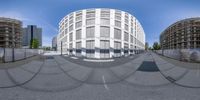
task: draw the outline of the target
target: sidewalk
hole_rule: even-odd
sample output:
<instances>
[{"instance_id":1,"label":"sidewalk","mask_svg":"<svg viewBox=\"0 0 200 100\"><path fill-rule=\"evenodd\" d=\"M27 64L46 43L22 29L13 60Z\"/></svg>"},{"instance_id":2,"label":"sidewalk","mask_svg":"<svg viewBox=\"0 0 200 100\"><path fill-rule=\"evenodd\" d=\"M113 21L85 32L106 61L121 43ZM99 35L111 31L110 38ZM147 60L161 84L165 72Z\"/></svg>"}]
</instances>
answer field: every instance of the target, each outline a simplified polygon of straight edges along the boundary
<instances>
[{"instance_id":1,"label":"sidewalk","mask_svg":"<svg viewBox=\"0 0 200 100\"><path fill-rule=\"evenodd\" d=\"M13 62L5 63L0 63L0 69L6 69L18 67L30 62L34 60L39 61L41 60L41 56L34 56L26 59Z\"/></svg>"}]
</instances>

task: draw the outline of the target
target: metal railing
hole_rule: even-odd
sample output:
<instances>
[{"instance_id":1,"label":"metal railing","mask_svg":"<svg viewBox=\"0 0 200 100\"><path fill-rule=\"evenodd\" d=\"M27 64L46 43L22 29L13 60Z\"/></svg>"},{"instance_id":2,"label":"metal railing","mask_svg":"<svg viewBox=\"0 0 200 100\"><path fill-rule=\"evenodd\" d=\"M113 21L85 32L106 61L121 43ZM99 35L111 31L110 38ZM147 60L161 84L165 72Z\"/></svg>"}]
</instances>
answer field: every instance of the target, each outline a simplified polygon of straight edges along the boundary
<instances>
[{"instance_id":1,"label":"metal railing","mask_svg":"<svg viewBox=\"0 0 200 100\"><path fill-rule=\"evenodd\" d=\"M156 53L161 55L167 57L182 61L189 62L196 62L200 63L200 48L196 49L173 49L169 50L171 49L165 50L157 50L155 51Z\"/></svg>"}]
</instances>

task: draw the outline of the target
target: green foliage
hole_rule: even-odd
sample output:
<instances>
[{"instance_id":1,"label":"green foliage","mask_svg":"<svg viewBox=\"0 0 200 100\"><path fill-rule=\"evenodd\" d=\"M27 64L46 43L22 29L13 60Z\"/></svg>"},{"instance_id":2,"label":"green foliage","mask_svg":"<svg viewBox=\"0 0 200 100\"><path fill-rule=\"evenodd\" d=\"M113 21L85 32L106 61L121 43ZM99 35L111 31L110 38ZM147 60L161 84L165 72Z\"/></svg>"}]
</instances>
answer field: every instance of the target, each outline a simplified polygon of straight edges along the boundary
<instances>
[{"instance_id":1,"label":"green foliage","mask_svg":"<svg viewBox=\"0 0 200 100\"><path fill-rule=\"evenodd\" d=\"M47 51L51 50L51 47L47 46L44 46L42 49L46 51Z\"/></svg>"},{"instance_id":2,"label":"green foliage","mask_svg":"<svg viewBox=\"0 0 200 100\"><path fill-rule=\"evenodd\" d=\"M154 42L153 46L153 50L160 50L161 48L160 44L158 42Z\"/></svg>"},{"instance_id":3,"label":"green foliage","mask_svg":"<svg viewBox=\"0 0 200 100\"><path fill-rule=\"evenodd\" d=\"M39 43L38 39L35 39L31 40L30 48L33 49L38 49L39 47Z\"/></svg>"}]
</instances>

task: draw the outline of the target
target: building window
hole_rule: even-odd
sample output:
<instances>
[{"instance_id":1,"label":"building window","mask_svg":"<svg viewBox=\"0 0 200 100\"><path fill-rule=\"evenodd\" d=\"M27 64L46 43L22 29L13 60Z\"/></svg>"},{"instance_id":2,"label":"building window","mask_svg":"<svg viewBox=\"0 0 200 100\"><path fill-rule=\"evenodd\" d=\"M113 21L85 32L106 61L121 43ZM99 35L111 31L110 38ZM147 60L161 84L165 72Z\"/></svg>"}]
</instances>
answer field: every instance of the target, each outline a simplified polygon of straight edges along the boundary
<instances>
[{"instance_id":1,"label":"building window","mask_svg":"<svg viewBox=\"0 0 200 100\"><path fill-rule=\"evenodd\" d=\"M87 40L86 43L86 49L95 49L95 41L93 40Z\"/></svg>"},{"instance_id":2,"label":"building window","mask_svg":"<svg viewBox=\"0 0 200 100\"><path fill-rule=\"evenodd\" d=\"M80 55L81 51L81 42L76 42L76 56L82 56Z\"/></svg>"},{"instance_id":3,"label":"building window","mask_svg":"<svg viewBox=\"0 0 200 100\"><path fill-rule=\"evenodd\" d=\"M116 21L115 19L115 26L122 28L121 27L121 22L120 21Z\"/></svg>"},{"instance_id":4,"label":"building window","mask_svg":"<svg viewBox=\"0 0 200 100\"><path fill-rule=\"evenodd\" d=\"M82 19L82 12L77 12L76 15L76 21L81 21Z\"/></svg>"},{"instance_id":5,"label":"building window","mask_svg":"<svg viewBox=\"0 0 200 100\"><path fill-rule=\"evenodd\" d=\"M68 23L68 19L69 18L65 17L65 23Z\"/></svg>"},{"instance_id":6,"label":"building window","mask_svg":"<svg viewBox=\"0 0 200 100\"><path fill-rule=\"evenodd\" d=\"M81 31L83 30L80 29L78 30L76 30L76 40L81 39Z\"/></svg>"},{"instance_id":7,"label":"building window","mask_svg":"<svg viewBox=\"0 0 200 100\"><path fill-rule=\"evenodd\" d=\"M136 44L137 40L134 36L134 44Z\"/></svg>"},{"instance_id":8,"label":"building window","mask_svg":"<svg viewBox=\"0 0 200 100\"><path fill-rule=\"evenodd\" d=\"M69 19L69 24L72 24L73 22L73 15L71 15Z\"/></svg>"},{"instance_id":9,"label":"building window","mask_svg":"<svg viewBox=\"0 0 200 100\"><path fill-rule=\"evenodd\" d=\"M86 30L86 38L94 38L95 32L95 27L87 27Z\"/></svg>"},{"instance_id":10,"label":"building window","mask_svg":"<svg viewBox=\"0 0 200 100\"><path fill-rule=\"evenodd\" d=\"M110 28L109 27L101 26L100 29L100 37L105 37L109 38L110 36Z\"/></svg>"},{"instance_id":11,"label":"building window","mask_svg":"<svg viewBox=\"0 0 200 100\"><path fill-rule=\"evenodd\" d=\"M100 58L109 58L109 54L110 44L109 40L101 40L100 43Z\"/></svg>"},{"instance_id":12,"label":"building window","mask_svg":"<svg viewBox=\"0 0 200 100\"><path fill-rule=\"evenodd\" d=\"M67 42L67 36L65 36L63 40L63 42Z\"/></svg>"},{"instance_id":13,"label":"building window","mask_svg":"<svg viewBox=\"0 0 200 100\"><path fill-rule=\"evenodd\" d=\"M121 49L121 42L119 42L115 41L114 44L114 49Z\"/></svg>"},{"instance_id":14,"label":"building window","mask_svg":"<svg viewBox=\"0 0 200 100\"><path fill-rule=\"evenodd\" d=\"M115 14L115 19L117 20L121 20L121 11L116 11Z\"/></svg>"},{"instance_id":15,"label":"building window","mask_svg":"<svg viewBox=\"0 0 200 100\"><path fill-rule=\"evenodd\" d=\"M78 28L82 26L82 21L78 22L77 21L75 27Z\"/></svg>"},{"instance_id":16,"label":"building window","mask_svg":"<svg viewBox=\"0 0 200 100\"><path fill-rule=\"evenodd\" d=\"M76 49L81 49L81 42L76 42Z\"/></svg>"},{"instance_id":17,"label":"building window","mask_svg":"<svg viewBox=\"0 0 200 100\"><path fill-rule=\"evenodd\" d=\"M86 21L86 25L94 25L95 23L95 19L87 19Z\"/></svg>"},{"instance_id":18,"label":"building window","mask_svg":"<svg viewBox=\"0 0 200 100\"><path fill-rule=\"evenodd\" d=\"M128 53L128 51L129 47L127 43L124 43L124 53Z\"/></svg>"},{"instance_id":19,"label":"building window","mask_svg":"<svg viewBox=\"0 0 200 100\"><path fill-rule=\"evenodd\" d=\"M114 32L114 39L117 39L121 40L121 30L120 29L116 29L115 27Z\"/></svg>"},{"instance_id":20,"label":"building window","mask_svg":"<svg viewBox=\"0 0 200 100\"><path fill-rule=\"evenodd\" d=\"M69 28L69 32L73 30L73 26L72 24Z\"/></svg>"},{"instance_id":21,"label":"building window","mask_svg":"<svg viewBox=\"0 0 200 100\"><path fill-rule=\"evenodd\" d=\"M71 42L69 45L69 49L73 49L73 44Z\"/></svg>"},{"instance_id":22,"label":"building window","mask_svg":"<svg viewBox=\"0 0 200 100\"><path fill-rule=\"evenodd\" d=\"M110 48L110 44L109 40L101 40L100 43L100 49L109 49Z\"/></svg>"},{"instance_id":23,"label":"building window","mask_svg":"<svg viewBox=\"0 0 200 100\"><path fill-rule=\"evenodd\" d=\"M101 18L101 25L109 25L110 24L110 20L109 19Z\"/></svg>"},{"instance_id":24,"label":"building window","mask_svg":"<svg viewBox=\"0 0 200 100\"><path fill-rule=\"evenodd\" d=\"M131 34L133 34L134 30L135 29L131 28Z\"/></svg>"},{"instance_id":25,"label":"building window","mask_svg":"<svg viewBox=\"0 0 200 100\"><path fill-rule=\"evenodd\" d=\"M129 29L128 25L126 23L125 25L125 30L128 31Z\"/></svg>"},{"instance_id":26,"label":"building window","mask_svg":"<svg viewBox=\"0 0 200 100\"><path fill-rule=\"evenodd\" d=\"M110 16L110 10L101 10L101 17L104 18L109 18Z\"/></svg>"},{"instance_id":27,"label":"building window","mask_svg":"<svg viewBox=\"0 0 200 100\"><path fill-rule=\"evenodd\" d=\"M114 44L114 54L115 52L114 56L116 57L119 57L121 53L121 42L119 42L115 41Z\"/></svg>"},{"instance_id":28,"label":"building window","mask_svg":"<svg viewBox=\"0 0 200 100\"><path fill-rule=\"evenodd\" d=\"M65 23L65 28L69 27L68 26L68 23Z\"/></svg>"},{"instance_id":29,"label":"building window","mask_svg":"<svg viewBox=\"0 0 200 100\"><path fill-rule=\"evenodd\" d=\"M73 40L73 33L70 33L69 36L69 42L72 42Z\"/></svg>"},{"instance_id":30,"label":"building window","mask_svg":"<svg viewBox=\"0 0 200 100\"><path fill-rule=\"evenodd\" d=\"M133 36L131 34L131 43L133 43Z\"/></svg>"},{"instance_id":31,"label":"building window","mask_svg":"<svg viewBox=\"0 0 200 100\"><path fill-rule=\"evenodd\" d=\"M95 11L91 10L88 10L86 13L86 18L95 18Z\"/></svg>"},{"instance_id":32,"label":"building window","mask_svg":"<svg viewBox=\"0 0 200 100\"><path fill-rule=\"evenodd\" d=\"M65 32L65 36L68 32L68 29L66 27Z\"/></svg>"},{"instance_id":33,"label":"building window","mask_svg":"<svg viewBox=\"0 0 200 100\"><path fill-rule=\"evenodd\" d=\"M82 16L78 16L77 18L76 16L76 21L81 21L82 20Z\"/></svg>"},{"instance_id":34,"label":"building window","mask_svg":"<svg viewBox=\"0 0 200 100\"><path fill-rule=\"evenodd\" d=\"M129 34L126 32L124 32L124 41L128 42L129 40Z\"/></svg>"},{"instance_id":35,"label":"building window","mask_svg":"<svg viewBox=\"0 0 200 100\"><path fill-rule=\"evenodd\" d=\"M125 13L125 23L128 24L129 22L129 18L128 13Z\"/></svg>"}]
</instances>

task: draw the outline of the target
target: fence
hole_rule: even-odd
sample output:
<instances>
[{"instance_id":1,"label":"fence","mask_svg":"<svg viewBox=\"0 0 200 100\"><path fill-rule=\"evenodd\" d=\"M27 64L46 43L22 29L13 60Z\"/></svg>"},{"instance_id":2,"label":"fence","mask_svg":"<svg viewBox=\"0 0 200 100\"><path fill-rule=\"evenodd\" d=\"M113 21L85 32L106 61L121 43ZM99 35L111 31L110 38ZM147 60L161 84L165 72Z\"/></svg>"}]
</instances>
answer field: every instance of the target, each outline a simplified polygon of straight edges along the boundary
<instances>
[{"instance_id":1,"label":"fence","mask_svg":"<svg viewBox=\"0 0 200 100\"><path fill-rule=\"evenodd\" d=\"M28 58L29 57L36 56L34 55L42 54L43 52L43 50L39 49L25 49L11 48L0 48L0 62L6 62L4 63L8 62L12 62Z\"/></svg>"},{"instance_id":2,"label":"fence","mask_svg":"<svg viewBox=\"0 0 200 100\"><path fill-rule=\"evenodd\" d=\"M155 52L158 54L171 58L182 61L192 62L196 62L200 63L200 48L198 49L181 49L167 50L156 50Z\"/></svg>"}]
</instances>

